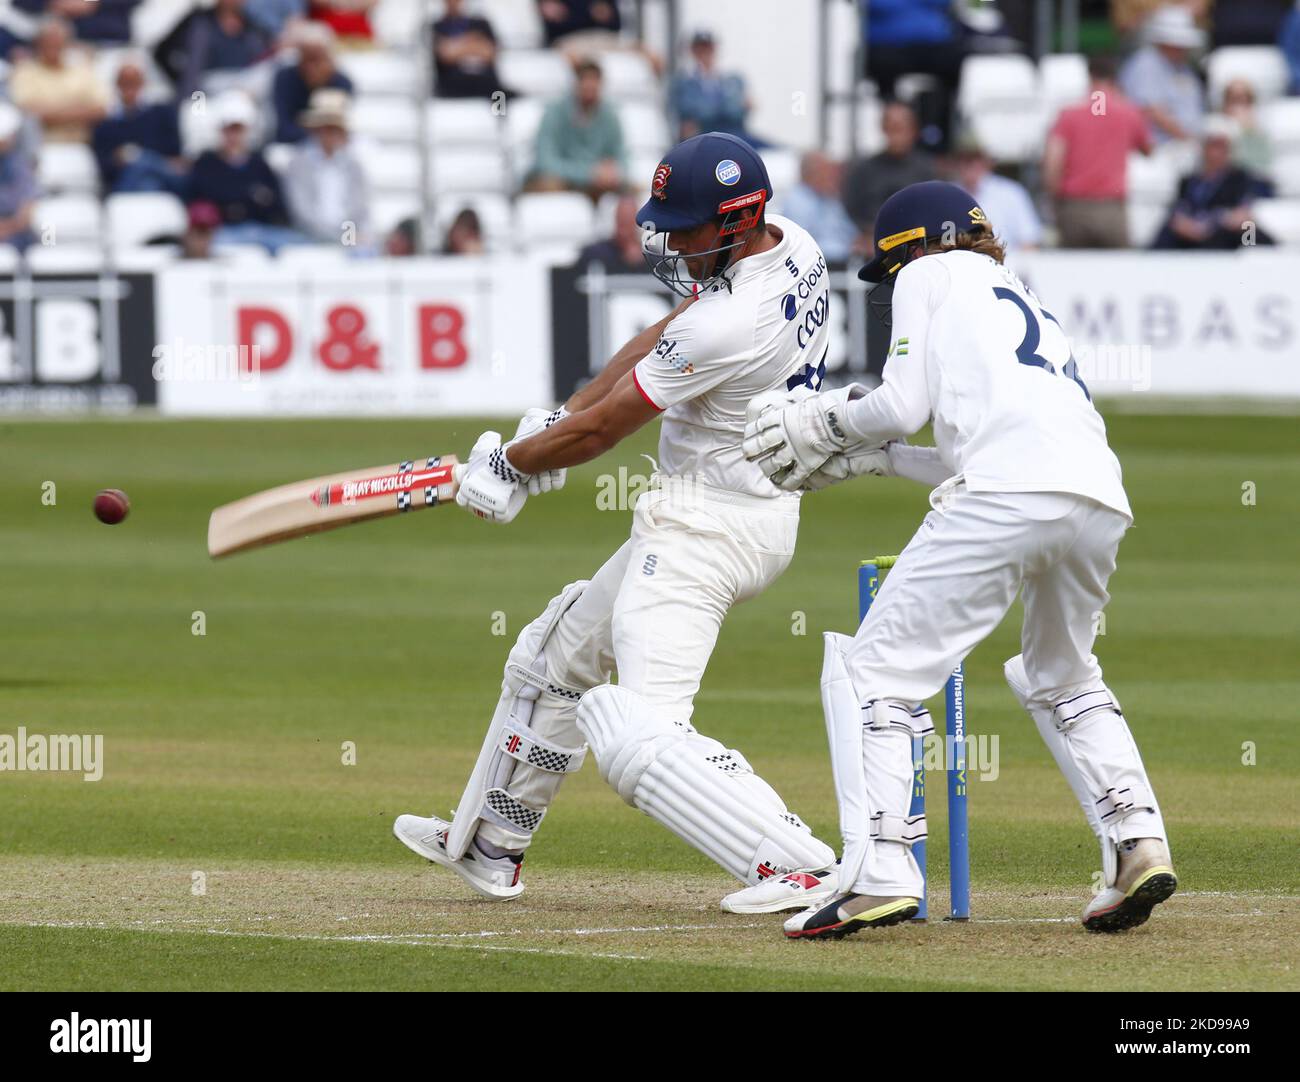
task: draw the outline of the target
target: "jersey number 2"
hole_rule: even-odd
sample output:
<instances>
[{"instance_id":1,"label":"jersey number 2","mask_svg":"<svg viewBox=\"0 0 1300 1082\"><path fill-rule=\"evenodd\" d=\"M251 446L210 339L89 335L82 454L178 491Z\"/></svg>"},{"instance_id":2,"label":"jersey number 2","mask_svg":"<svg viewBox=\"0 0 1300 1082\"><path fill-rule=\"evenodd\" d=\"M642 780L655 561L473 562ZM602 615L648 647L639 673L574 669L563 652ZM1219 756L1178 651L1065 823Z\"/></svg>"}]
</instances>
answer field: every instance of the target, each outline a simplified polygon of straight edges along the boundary
<instances>
[{"instance_id":1,"label":"jersey number 2","mask_svg":"<svg viewBox=\"0 0 1300 1082\"><path fill-rule=\"evenodd\" d=\"M1041 340L1040 324L1031 309L1019 295L1011 289L1003 287L995 287L993 291L996 297L1013 302L1021 311L1026 321L1026 332L1016 351L1017 360L1022 364L1045 369L1049 374L1055 374L1055 366L1036 352ZM1076 362L1072 355L1063 369L1063 374L1078 384L1086 397L1091 400L1090 391L1078 375ZM1060 326L1059 321L1050 313L1042 309L1042 315Z\"/></svg>"}]
</instances>

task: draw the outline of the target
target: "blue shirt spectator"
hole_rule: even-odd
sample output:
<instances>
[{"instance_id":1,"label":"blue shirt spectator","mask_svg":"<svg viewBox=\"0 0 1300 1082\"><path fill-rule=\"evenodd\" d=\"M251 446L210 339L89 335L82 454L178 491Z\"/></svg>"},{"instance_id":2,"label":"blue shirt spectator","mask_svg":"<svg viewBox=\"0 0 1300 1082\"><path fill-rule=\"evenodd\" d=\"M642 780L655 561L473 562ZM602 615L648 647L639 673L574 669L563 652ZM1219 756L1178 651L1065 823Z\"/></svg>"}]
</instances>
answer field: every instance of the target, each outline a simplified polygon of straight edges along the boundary
<instances>
[{"instance_id":1,"label":"blue shirt spectator","mask_svg":"<svg viewBox=\"0 0 1300 1082\"><path fill-rule=\"evenodd\" d=\"M951 41L955 35L951 0L870 0L866 4L866 40L870 46L888 46L938 43Z\"/></svg>"},{"instance_id":2,"label":"blue shirt spectator","mask_svg":"<svg viewBox=\"0 0 1300 1082\"><path fill-rule=\"evenodd\" d=\"M296 64L284 67L277 71L273 81L272 94L276 122L274 141L284 143L300 143L307 134L299 123L299 116L308 108L313 92L322 89L336 89L352 94L353 86L351 80L337 68L332 51L334 36L329 27L319 23L309 23L300 28L297 35L298 57Z\"/></svg>"},{"instance_id":3,"label":"blue shirt spectator","mask_svg":"<svg viewBox=\"0 0 1300 1082\"><path fill-rule=\"evenodd\" d=\"M957 182L972 195L985 212L996 236L1010 251L1037 248L1042 242L1042 223L1028 191L1018 182L993 172L994 160L976 141L972 140L959 145L957 153Z\"/></svg>"},{"instance_id":4,"label":"blue shirt spectator","mask_svg":"<svg viewBox=\"0 0 1300 1082\"><path fill-rule=\"evenodd\" d=\"M268 55L273 43L270 34L251 22L245 11L245 0L218 0L212 9L197 12L189 23L185 37L185 63L178 89L181 96L186 97L201 87L203 77L210 72L243 70Z\"/></svg>"},{"instance_id":5,"label":"blue shirt spectator","mask_svg":"<svg viewBox=\"0 0 1300 1082\"><path fill-rule=\"evenodd\" d=\"M703 132L714 131L723 132L750 140L744 124L750 107L743 77L738 74L725 74L718 71L716 65L716 44L712 35L706 31L699 31L693 37L690 44L691 55L695 62L694 71L676 76L671 91L672 108L679 121L679 138L684 139Z\"/></svg>"},{"instance_id":6,"label":"blue shirt spectator","mask_svg":"<svg viewBox=\"0 0 1300 1082\"><path fill-rule=\"evenodd\" d=\"M93 130L91 142L105 192L132 191L170 191L179 194L183 178L181 166L181 141L176 105L141 102L145 79L139 64L127 60L119 69L116 81L119 103Z\"/></svg>"},{"instance_id":7,"label":"blue shirt spectator","mask_svg":"<svg viewBox=\"0 0 1300 1082\"><path fill-rule=\"evenodd\" d=\"M1204 44L1204 34L1195 24L1190 12L1180 7L1163 7L1154 12L1145 25L1143 32L1148 44L1133 54L1120 70L1119 83L1122 90L1145 114L1157 143L1199 137L1204 120L1204 97L1202 84L1190 61L1190 52Z\"/></svg>"},{"instance_id":8,"label":"blue shirt spectator","mask_svg":"<svg viewBox=\"0 0 1300 1082\"><path fill-rule=\"evenodd\" d=\"M781 212L808 231L821 248L828 261L843 262L848 260L858 233L856 226L845 210L840 197L842 182L842 166L823 153L812 150L801 160L801 181L780 199Z\"/></svg>"}]
</instances>

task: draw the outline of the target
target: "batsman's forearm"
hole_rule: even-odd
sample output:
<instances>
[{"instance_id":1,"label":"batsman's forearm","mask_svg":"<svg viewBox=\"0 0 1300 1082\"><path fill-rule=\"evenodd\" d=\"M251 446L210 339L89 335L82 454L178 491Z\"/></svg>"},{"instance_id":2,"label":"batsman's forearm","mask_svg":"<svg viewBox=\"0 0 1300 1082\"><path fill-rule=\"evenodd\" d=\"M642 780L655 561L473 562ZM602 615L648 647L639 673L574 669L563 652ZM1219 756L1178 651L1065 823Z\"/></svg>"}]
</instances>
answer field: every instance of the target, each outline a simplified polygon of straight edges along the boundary
<instances>
[{"instance_id":1,"label":"batsman's forearm","mask_svg":"<svg viewBox=\"0 0 1300 1082\"><path fill-rule=\"evenodd\" d=\"M583 464L600 456L613 445L595 421L588 409L572 414L548 428L508 449L506 458L514 468L524 474L531 474Z\"/></svg>"},{"instance_id":2,"label":"batsman's forearm","mask_svg":"<svg viewBox=\"0 0 1300 1082\"><path fill-rule=\"evenodd\" d=\"M565 408L572 414L593 406L607 395L618 383L621 378L652 350L669 323L694 302L695 297L686 299L661 320L636 335L617 351L604 368L588 383L573 394L565 404Z\"/></svg>"}]
</instances>

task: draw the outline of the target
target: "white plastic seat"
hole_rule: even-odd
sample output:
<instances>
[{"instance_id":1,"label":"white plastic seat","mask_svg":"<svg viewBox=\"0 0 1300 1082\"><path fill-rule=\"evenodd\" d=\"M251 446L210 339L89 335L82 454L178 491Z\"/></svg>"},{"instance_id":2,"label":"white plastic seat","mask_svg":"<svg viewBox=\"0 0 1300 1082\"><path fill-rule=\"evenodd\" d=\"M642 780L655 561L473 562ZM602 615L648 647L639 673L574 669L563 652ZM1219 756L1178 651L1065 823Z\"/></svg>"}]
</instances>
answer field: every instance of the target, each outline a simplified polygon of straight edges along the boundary
<instances>
[{"instance_id":1,"label":"white plastic seat","mask_svg":"<svg viewBox=\"0 0 1300 1082\"><path fill-rule=\"evenodd\" d=\"M1275 185L1277 195L1286 198L1300 198L1300 150L1293 150L1287 153L1274 158L1271 171L1271 175Z\"/></svg>"},{"instance_id":2,"label":"white plastic seat","mask_svg":"<svg viewBox=\"0 0 1300 1082\"><path fill-rule=\"evenodd\" d=\"M502 48L512 50L541 48L544 40L544 33L535 0L479 0L478 12L488 19Z\"/></svg>"},{"instance_id":3,"label":"white plastic seat","mask_svg":"<svg viewBox=\"0 0 1300 1082\"><path fill-rule=\"evenodd\" d=\"M384 142L403 143L417 143L420 139L420 116L418 108L414 101L406 98L390 96L358 95L353 101L350 112L351 131L356 135Z\"/></svg>"},{"instance_id":4,"label":"white plastic seat","mask_svg":"<svg viewBox=\"0 0 1300 1082\"><path fill-rule=\"evenodd\" d=\"M0 273L12 273L16 271L21 261L21 255L17 248L7 243L0 243Z\"/></svg>"},{"instance_id":5,"label":"white plastic seat","mask_svg":"<svg viewBox=\"0 0 1300 1082\"><path fill-rule=\"evenodd\" d=\"M43 241L47 235L55 245L83 243L96 244L101 240L102 220L100 205L95 198L82 194L68 194L48 197L37 200L34 210L34 228Z\"/></svg>"},{"instance_id":6,"label":"white plastic seat","mask_svg":"<svg viewBox=\"0 0 1300 1082\"><path fill-rule=\"evenodd\" d=\"M759 152L766 166L773 191L779 198L787 193L800 182L800 161L797 152L783 148L771 147ZM742 176L734 188L738 195L751 190L746 178Z\"/></svg>"},{"instance_id":7,"label":"white plastic seat","mask_svg":"<svg viewBox=\"0 0 1300 1082\"><path fill-rule=\"evenodd\" d=\"M1027 163L1041 158L1045 145L1045 130L1042 111L1037 107L987 104L968 117L968 125L982 147L996 162Z\"/></svg>"},{"instance_id":8,"label":"white plastic seat","mask_svg":"<svg viewBox=\"0 0 1300 1082\"><path fill-rule=\"evenodd\" d=\"M883 106L875 96L862 95L859 99L857 109L857 140L851 139L852 110L849 102L831 102L828 114L828 136L822 149L834 159L847 160L854 156L869 157L883 150L885 145L884 133L881 129Z\"/></svg>"},{"instance_id":9,"label":"white plastic seat","mask_svg":"<svg viewBox=\"0 0 1300 1082\"><path fill-rule=\"evenodd\" d=\"M1077 104L1087 98L1090 83L1086 58L1081 54L1051 54L1043 57L1039 63L1039 80L1044 108L1047 116L1053 120L1063 108Z\"/></svg>"},{"instance_id":10,"label":"white plastic seat","mask_svg":"<svg viewBox=\"0 0 1300 1082\"><path fill-rule=\"evenodd\" d=\"M440 147L453 146L498 146L505 135L506 117L513 103L505 103L506 115L494 114L492 103L485 99L433 99L426 104L426 130L431 145Z\"/></svg>"},{"instance_id":11,"label":"white plastic seat","mask_svg":"<svg viewBox=\"0 0 1300 1082\"><path fill-rule=\"evenodd\" d=\"M286 173L297 150L297 145L289 143L271 143L262 148L262 153L274 172L282 177Z\"/></svg>"},{"instance_id":12,"label":"white plastic seat","mask_svg":"<svg viewBox=\"0 0 1300 1082\"><path fill-rule=\"evenodd\" d=\"M140 48L151 48L170 32L195 5L193 0L143 0L130 12L131 38L133 43Z\"/></svg>"},{"instance_id":13,"label":"white plastic seat","mask_svg":"<svg viewBox=\"0 0 1300 1082\"><path fill-rule=\"evenodd\" d=\"M66 273L71 274L96 273L103 269L105 263L104 252L97 244L79 243L60 243L47 246L39 244L30 246L26 253L29 269L34 273Z\"/></svg>"},{"instance_id":14,"label":"white plastic seat","mask_svg":"<svg viewBox=\"0 0 1300 1082\"><path fill-rule=\"evenodd\" d=\"M421 181L419 152L417 147L393 144L365 143L355 145L355 152L372 192L399 193L418 196Z\"/></svg>"},{"instance_id":15,"label":"white plastic seat","mask_svg":"<svg viewBox=\"0 0 1300 1082\"><path fill-rule=\"evenodd\" d=\"M419 195L402 195L377 193L371 198L369 206L372 230L380 240L397 225L408 218L418 218L421 211Z\"/></svg>"},{"instance_id":16,"label":"white plastic seat","mask_svg":"<svg viewBox=\"0 0 1300 1082\"><path fill-rule=\"evenodd\" d=\"M213 255L214 261L227 265L236 266L260 266L268 263L272 260L269 252L262 245L248 244L224 244L218 249L214 250Z\"/></svg>"},{"instance_id":17,"label":"white plastic seat","mask_svg":"<svg viewBox=\"0 0 1300 1082\"><path fill-rule=\"evenodd\" d=\"M109 240L115 249L125 249L137 247L158 236L184 234L188 225L188 215L184 204L175 196L168 193L120 193L109 196L105 204Z\"/></svg>"},{"instance_id":18,"label":"white plastic seat","mask_svg":"<svg viewBox=\"0 0 1300 1082\"><path fill-rule=\"evenodd\" d=\"M393 49L380 49L371 51L342 51L338 57L338 67L352 80L354 94L359 97L364 95L423 96L424 91L423 82L424 76L414 55L410 52ZM417 36L410 41L419 41Z\"/></svg>"},{"instance_id":19,"label":"white plastic seat","mask_svg":"<svg viewBox=\"0 0 1300 1082\"><path fill-rule=\"evenodd\" d=\"M1130 198L1167 203L1176 192L1179 179L1179 174L1166 159L1156 156L1145 156L1138 153L1128 155L1127 168L1127 190Z\"/></svg>"},{"instance_id":20,"label":"white plastic seat","mask_svg":"<svg viewBox=\"0 0 1300 1082\"><path fill-rule=\"evenodd\" d=\"M92 194L97 191L99 178L96 161L89 147L83 144L65 143L45 143L40 149L37 173L42 190L50 193L75 192Z\"/></svg>"},{"instance_id":21,"label":"white plastic seat","mask_svg":"<svg viewBox=\"0 0 1300 1082\"><path fill-rule=\"evenodd\" d=\"M1039 96L1038 70L1030 59L1018 54L999 55L971 55L964 60L961 69L957 104L969 118L988 105L1037 104Z\"/></svg>"},{"instance_id":22,"label":"white plastic seat","mask_svg":"<svg viewBox=\"0 0 1300 1082\"><path fill-rule=\"evenodd\" d=\"M426 0L379 0L370 12L369 19L377 42L391 49L409 49L413 43L420 41L421 27L428 14Z\"/></svg>"},{"instance_id":23,"label":"white plastic seat","mask_svg":"<svg viewBox=\"0 0 1300 1082\"><path fill-rule=\"evenodd\" d=\"M1268 103L1260 112L1260 123L1276 151L1300 150L1300 97L1287 97Z\"/></svg>"},{"instance_id":24,"label":"white plastic seat","mask_svg":"<svg viewBox=\"0 0 1300 1082\"><path fill-rule=\"evenodd\" d=\"M1289 81L1289 73L1284 55L1279 49L1271 45L1252 45L1248 46L1223 46L1210 53L1205 61L1210 102L1216 109L1222 102L1224 89L1230 81L1240 78L1251 84L1260 103L1270 101L1285 94Z\"/></svg>"},{"instance_id":25,"label":"white plastic seat","mask_svg":"<svg viewBox=\"0 0 1300 1082\"><path fill-rule=\"evenodd\" d=\"M633 151L642 151L662 155L673 143L669 130L667 117L662 107L656 103L637 101L624 101L618 105L618 113L626 146Z\"/></svg>"},{"instance_id":26,"label":"white plastic seat","mask_svg":"<svg viewBox=\"0 0 1300 1082\"><path fill-rule=\"evenodd\" d=\"M1159 203L1130 198L1126 205L1126 214L1128 225L1130 246L1134 248L1147 248L1152 243L1168 216L1168 207Z\"/></svg>"},{"instance_id":27,"label":"white plastic seat","mask_svg":"<svg viewBox=\"0 0 1300 1082\"><path fill-rule=\"evenodd\" d=\"M113 262L116 269L123 272L143 273L158 270L179 260L182 254L180 246L176 244L154 244L113 251Z\"/></svg>"},{"instance_id":28,"label":"white plastic seat","mask_svg":"<svg viewBox=\"0 0 1300 1082\"><path fill-rule=\"evenodd\" d=\"M561 54L542 49L503 51L498 55L497 70L504 86L520 94L538 96L547 99L558 97L565 93L573 83L573 70Z\"/></svg>"},{"instance_id":29,"label":"white plastic seat","mask_svg":"<svg viewBox=\"0 0 1300 1082\"><path fill-rule=\"evenodd\" d=\"M1300 245L1300 199L1270 199L1256 201L1252 207L1253 216L1260 226L1281 244Z\"/></svg>"},{"instance_id":30,"label":"white plastic seat","mask_svg":"<svg viewBox=\"0 0 1300 1082\"><path fill-rule=\"evenodd\" d=\"M430 155L430 173L433 194L448 192L478 192L505 193L510 187L508 174L503 156L499 151L483 149L434 149Z\"/></svg>"},{"instance_id":31,"label":"white plastic seat","mask_svg":"<svg viewBox=\"0 0 1300 1082\"><path fill-rule=\"evenodd\" d=\"M531 170L535 161L537 136L545 109L545 102L536 98L517 98L508 103L505 114L507 150L511 169L517 183L521 183Z\"/></svg>"},{"instance_id":32,"label":"white plastic seat","mask_svg":"<svg viewBox=\"0 0 1300 1082\"><path fill-rule=\"evenodd\" d=\"M613 50L603 52L597 60L602 72L604 94L614 101L657 99L659 95L659 85L652 68L643 54L630 51Z\"/></svg>"},{"instance_id":33,"label":"white plastic seat","mask_svg":"<svg viewBox=\"0 0 1300 1082\"><path fill-rule=\"evenodd\" d=\"M583 246L594 236L594 209L590 199L580 193L564 192L523 194L515 202L515 222L517 235L524 246L531 249L546 244L561 246Z\"/></svg>"},{"instance_id":34,"label":"white plastic seat","mask_svg":"<svg viewBox=\"0 0 1300 1082\"><path fill-rule=\"evenodd\" d=\"M282 267L303 269L341 265L350 259L350 250L339 244L291 244L280 248L275 258L276 262Z\"/></svg>"}]
</instances>

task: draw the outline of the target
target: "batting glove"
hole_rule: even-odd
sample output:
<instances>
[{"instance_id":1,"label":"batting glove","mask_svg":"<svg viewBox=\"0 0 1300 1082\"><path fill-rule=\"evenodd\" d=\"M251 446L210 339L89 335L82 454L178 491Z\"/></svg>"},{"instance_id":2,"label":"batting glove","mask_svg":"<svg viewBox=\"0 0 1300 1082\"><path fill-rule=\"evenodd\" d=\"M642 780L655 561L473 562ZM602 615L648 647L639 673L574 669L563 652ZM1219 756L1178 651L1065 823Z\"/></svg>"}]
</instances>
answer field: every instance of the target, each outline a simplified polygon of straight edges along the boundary
<instances>
[{"instance_id":1,"label":"batting glove","mask_svg":"<svg viewBox=\"0 0 1300 1082\"><path fill-rule=\"evenodd\" d=\"M551 426L570 414L562 406L554 411L541 408L530 408L520 421L512 442L523 440ZM567 467L543 472L528 477L527 486L529 495L537 495L563 488L567 478Z\"/></svg>"},{"instance_id":2,"label":"batting glove","mask_svg":"<svg viewBox=\"0 0 1300 1082\"><path fill-rule=\"evenodd\" d=\"M743 447L746 458L757 463L773 484L787 491L797 491L835 453L844 451L855 442L843 428L842 415L847 402L866 395L867 389L856 383L834 391L803 398L780 408L772 396L760 396L750 403Z\"/></svg>"},{"instance_id":3,"label":"batting glove","mask_svg":"<svg viewBox=\"0 0 1300 1082\"><path fill-rule=\"evenodd\" d=\"M482 434L473 446L468 460L459 475L456 502L477 516L492 522L507 523L516 518L528 495L528 476L514 469L506 458L500 435L493 430Z\"/></svg>"}]
</instances>

